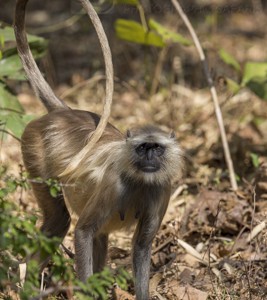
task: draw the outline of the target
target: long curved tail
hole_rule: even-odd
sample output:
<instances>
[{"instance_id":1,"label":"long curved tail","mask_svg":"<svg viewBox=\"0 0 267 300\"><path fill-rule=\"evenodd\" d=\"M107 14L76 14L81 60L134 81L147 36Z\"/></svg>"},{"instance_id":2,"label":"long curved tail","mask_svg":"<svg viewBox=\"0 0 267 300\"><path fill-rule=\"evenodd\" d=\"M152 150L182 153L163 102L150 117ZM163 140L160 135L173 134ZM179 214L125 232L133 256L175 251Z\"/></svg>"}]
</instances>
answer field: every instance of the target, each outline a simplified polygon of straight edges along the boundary
<instances>
[{"instance_id":1,"label":"long curved tail","mask_svg":"<svg viewBox=\"0 0 267 300\"><path fill-rule=\"evenodd\" d=\"M69 109L67 105L56 96L47 82L44 78L39 69L34 59L29 46L25 30L25 14L26 6L29 0L17 0L16 3L15 14L14 29L17 45L17 49L23 65L26 74L33 88L35 93L39 96L46 109L50 112L56 109Z\"/></svg>"}]
</instances>

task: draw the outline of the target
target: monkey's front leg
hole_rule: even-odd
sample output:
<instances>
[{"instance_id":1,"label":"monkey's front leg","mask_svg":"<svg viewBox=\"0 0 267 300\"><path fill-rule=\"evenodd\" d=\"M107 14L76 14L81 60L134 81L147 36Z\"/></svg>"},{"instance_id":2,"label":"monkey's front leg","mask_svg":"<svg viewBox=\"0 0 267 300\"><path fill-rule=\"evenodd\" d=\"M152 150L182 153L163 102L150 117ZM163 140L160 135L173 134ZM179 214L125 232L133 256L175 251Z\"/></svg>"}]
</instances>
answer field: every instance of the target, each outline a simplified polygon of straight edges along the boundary
<instances>
[{"instance_id":1,"label":"monkey's front leg","mask_svg":"<svg viewBox=\"0 0 267 300\"><path fill-rule=\"evenodd\" d=\"M135 276L135 287L136 299L139 300L148 300L149 298L149 278L150 268L151 246L151 242L150 245L146 244L147 245L143 244L143 245L139 243L139 244L135 245L134 249L133 260L133 268Z\"/></svg>"},{"instance_id":2,"label":"monkey's front leg","mask_svg":"<svg viewBox=\"0 0 267 300\"><path fill-rule=\"evenodd\" d=\"M161 223L162 219L155 216L143 216L139 223L136 230L134 239L133 256L133 269L135 277L135 284L136 300L149 300L149 282L150 266L151 250L153 238L154 238Z\"/></svg>"}]
</instances>

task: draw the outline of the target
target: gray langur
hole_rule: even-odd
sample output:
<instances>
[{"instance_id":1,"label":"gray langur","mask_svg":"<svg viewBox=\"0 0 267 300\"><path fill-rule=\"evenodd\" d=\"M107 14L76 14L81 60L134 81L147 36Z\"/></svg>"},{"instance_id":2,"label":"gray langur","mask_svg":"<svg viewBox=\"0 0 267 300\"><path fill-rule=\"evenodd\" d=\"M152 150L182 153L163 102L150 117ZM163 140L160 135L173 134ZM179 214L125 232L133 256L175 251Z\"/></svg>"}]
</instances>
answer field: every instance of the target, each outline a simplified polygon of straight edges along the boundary
<instances>
[{"instance_id":1,"label":"gray langur","mask_svg":"<svg viewBox=\"0 0 267 300\"><path fill-rule=\"evenodd\" d=\"M93 149L83 155L82 160L77 162L71 172L63 175L70 163L77 159L77 153L81 152L99 123L100 117L92 112L69 109L65 103L58 99L42 76L31 54L25 32L25 12L27 0L17 0L15 20L15 30L18 52L21 58L25 71L35 91L37 91L48 113L40 118L29 123L22 136L22 153L25 166L31 178L43 178L43 183L32 182L33 191L43 214L43 223L41 229L47 236L64 238L69 228L71 219L66 203L79 216L75 230L75 259L78 278L84 282L95 272L101 271L105 263L107 252L109 232L136 225L133 241L133 271L135 279L135 291L137 300L149 300L149 282L151 247L154 238L160 226L168 205L171 191L171 181L174 177L178 178L181 174L183 165L182 152L173 134L166 133L155 126L147 126L131 129L125 136L109 123L106 127L104 133ZM50 193L49 188L44 181L50 178L58 179L62 184L63 192L54 198Z\"/></svg>"}]
</instances>

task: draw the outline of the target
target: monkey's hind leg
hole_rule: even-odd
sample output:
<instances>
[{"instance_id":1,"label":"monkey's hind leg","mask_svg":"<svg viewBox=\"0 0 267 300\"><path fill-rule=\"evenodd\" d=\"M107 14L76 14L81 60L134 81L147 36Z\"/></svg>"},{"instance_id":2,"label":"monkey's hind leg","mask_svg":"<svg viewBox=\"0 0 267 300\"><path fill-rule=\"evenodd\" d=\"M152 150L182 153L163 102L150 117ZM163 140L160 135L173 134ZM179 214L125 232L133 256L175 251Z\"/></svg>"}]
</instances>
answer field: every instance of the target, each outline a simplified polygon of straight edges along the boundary
<instances>
[{"instance_id":1,"label":"monkey's hind leg","mask_svg":"<svg viewBox=\"0 0 267 300\"><path fill-rule=\"evenodd\" d=\"M108 235L102 234L100 234L93 239L93 271L94 273L102 271L105 265L107 255L108 243Z\"/></svg>"},{"instance_id":2,"label":"monkey's hind leg","mask_svg":"<svg viewBox=\"0 0 267 300\"><path fill-rule=\"evenodd\" d=\"M71 219L62 194L55 197L51 196L49 188L46 183L37 183L33 182L32 185L33 191L37 200L39 206L42 211L43 215L43 223L41 227L41 231L48 237L57 237L63 240L69 228ZM42 253L40 253L33 256L41 263L41 270L46 266L50 258L50 257Z\"/></svg>"}]
</instances>

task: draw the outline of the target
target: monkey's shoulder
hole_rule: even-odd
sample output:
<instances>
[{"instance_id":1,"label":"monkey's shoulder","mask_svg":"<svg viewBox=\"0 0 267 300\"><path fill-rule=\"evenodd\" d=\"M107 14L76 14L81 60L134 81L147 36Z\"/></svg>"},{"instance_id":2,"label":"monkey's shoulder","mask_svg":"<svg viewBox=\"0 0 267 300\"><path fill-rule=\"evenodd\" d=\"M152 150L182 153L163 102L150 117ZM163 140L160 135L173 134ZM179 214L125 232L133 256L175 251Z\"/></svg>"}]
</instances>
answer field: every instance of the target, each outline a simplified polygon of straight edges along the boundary
<instances>
[{"instance_id":1,"label":"monkey's shoulder","mask_svg":"<svg viewBox=\"0 0 267 300\"><path fill-rule=\"evenodd\" d=\"M87 144L91 133L95 130L99 122L100 118L97 114L91 112L79 110L72 110L58 109L39 118L30 122L26 127L22 137L22 143L25 144L29 148L38 143L38 147L46 150L51 154L54 152L64 154L75 155ZM123 136L121 132L109 123L106 127L98 145L112 141L118 141L123 140Z\"/></svg>"}]
</instances>

